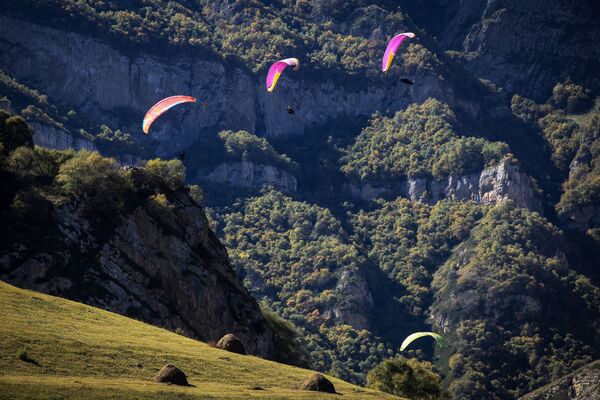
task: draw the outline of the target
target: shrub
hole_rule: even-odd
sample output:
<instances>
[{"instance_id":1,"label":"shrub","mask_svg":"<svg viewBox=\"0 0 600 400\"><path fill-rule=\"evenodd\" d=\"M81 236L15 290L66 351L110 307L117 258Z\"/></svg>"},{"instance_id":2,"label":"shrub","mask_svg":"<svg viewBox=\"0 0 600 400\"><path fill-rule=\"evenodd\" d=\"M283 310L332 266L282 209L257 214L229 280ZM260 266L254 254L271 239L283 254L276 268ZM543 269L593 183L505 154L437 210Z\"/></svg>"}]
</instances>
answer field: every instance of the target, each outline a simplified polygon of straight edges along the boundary
<instances>
[{"instance_id":1,"label":"shrub","mask_svg":"<svg viewBox=\"0 0 600 400\"><path fill-rule=\"evenodd\" d=\"M188 188L188 194L197 205L202 206L204 199L204 192L200 186L196 185L189 185Z\"/></svg>"},{"instance_id":2,"label":"shrub","mask_svg":"<svg viewBox=\"0 0 600 400\"><path fill-rule=\"evenodd\" d=\"M72 150L62 151L51 150L41 147L29 148L31 147L19 147L10 154L7 162L7 166L9 170L22 177L27 176L53 178L57 175L61 164L76 154Z\"/></svg>"},{"instance_id":3,"label":"shrub","mask_svg":"<svg viewBox=\"0 0 600 400\"><path fill-rule=\"evenodd\" d=\"M133 140L130 134L122 131L118 129L114 131L106 125L102 125L99 132L96 136L96 138L104 141L111 142L121 142L131 144Z\"/></svg>"},{"instance_id":4,"label":"shrub","mask_svg":"<svg viewBox=\"0 0 600 400\"><path fill-rule=\"evenodd\" d=\"M156 158L157 159L150 160L145 164L144 169L155 186L174 191L183 188L185 175L185 168L181 161L177 160L163 160Z\"/></svg>"},{"instance_id":5,"label":"shrub","mask_svg":"<svg viewBox=\"0 0 600 400\"><path fill-rule=\"evenodd\" d=\"M157 193L159 194L151 195L148 199L148 204L151 214L159 219L167 226L173 226L174 222L176 207L170 203L166 195L162 193Z\"/></svg>"},{"instance_id":6,"label":"shrub","mask_svg":"<svg viewBox=\"0 0 600 400\"><path fill-rule=\"evenodd\" d=\"M38 121L44 124L52 126L58 129L64 130L65 129L63 124L57 121L51 117L44 111L38 107L32 105L28 105L25 109L21 110L21 115L29 121Z\"/></svg>"},{"instance_id":7,"label":"shrub","mask_svg":"<svg viewBox=\"0 0 600 400\"><path fill-rule=\"evenodd\" d=\"M29 147L33 147L33 132L22 117L18 116L11 116L7 113L1 110L0 111L0 143L2 143L5 151L10 152L21 146Z\"/></svg>"},{"instance_id":8,"label":"shrub","mask_svg":"<svg viewBox=\"0 0 600 400\"><path fill-rule=\"evenodd\" d=\"M532 100L528 98L523 97L519 95L514 95L511 100L511 109L514 115L526 122L535 124L540 118L547 114L552 110L551 106L546 104L542 105L537 104Z\"/></svg>"},{"instance_id":9,"label":"shrub","mask_svg":"<svg viewBox=\"0 0 600 400\"><path fill-rule=\"evenodd\" d=\"M80 199L85 210L90 211L98 211L97 216L102 217L103 211L109 212L120 210L125 204L126 194L131 188L131 184L115 160L103 157L98 152L80 151L60 166L56 181L62 192Z\"/></svg>"},{"instance_id":10,"label":"shrub","mask_svg":"<svg viewBox=\"0 0 600 400\"><path fill-rule=\"evenodd\" d=\"M266 320L269 324L273 332L273 339L276 355L274 359L275 361L304 368L310 368L310 356L306 349L306 344L301 338L293 325L289 322L280 317L275 313L261 306L262 313Z\"/></svg>"},{"instance_id":11,"label":"shrub","mask_svg":"<svg viewBox=\"0 0 600 400\"><path fill-rule=\"evenodd\" d=\"M560 83L556 84L553 89L552 95L549 102L555 106L564 110L570 113L575 113L584 111L592 105L592 98L590 97L591 91L571 82L568 79L564 84Z\"/></svg>"},{"instance_id":12,"label":"shrub","mask_svg":"<svg viewBox=\"0 0 600 400\"><path fill-rule=\"evenodd\" d=\"M279 154L266 139L257 136L245 131L240 131L234 132L229 130L220 132L219 136L224 143L224 145L227 157L236 161L248 161L263 164L267 164L282 168L292 172L297 166L288 156Z\"/></svg>"},{"instance_id":13,"label":"shrub","mask_svg":"<svg viewBox=\"0 0 600 400\"><path fill-rule=\"evenodd\" d=\"M431 364L427 362L420 362L415 359L406 360L400 356L399 358L385 360L380 364L370 371L367 377L367 386L374 389L411 399L421 399L430 400L445 399L450 398L441 386L441 380L439 376L431 370Z\"/></svg>"}]
</instances>

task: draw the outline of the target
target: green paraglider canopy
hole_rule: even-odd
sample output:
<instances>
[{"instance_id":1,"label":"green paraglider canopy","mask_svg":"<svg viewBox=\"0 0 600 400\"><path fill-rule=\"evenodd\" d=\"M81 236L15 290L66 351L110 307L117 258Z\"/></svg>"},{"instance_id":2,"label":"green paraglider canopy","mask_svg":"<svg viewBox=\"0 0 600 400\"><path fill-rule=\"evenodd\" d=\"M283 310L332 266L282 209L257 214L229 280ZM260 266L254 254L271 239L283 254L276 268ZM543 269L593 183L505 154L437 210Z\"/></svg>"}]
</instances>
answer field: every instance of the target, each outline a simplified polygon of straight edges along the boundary
<instances>
[{"instance_id":1,"label":"green paraglider canopy","mask_svg":"<svg viewBox=\"0 0 600 400\"><path fill-rule=\"evenodd\" d=\"M400 351L404 351L406 347L415 340L425 336L429 336L433 337L441 348L445 347L444 346L444 341L442 336L436 333L432 332L417 332L408 336L402 343L400 349Z\"/></svg>"}]
</instances>

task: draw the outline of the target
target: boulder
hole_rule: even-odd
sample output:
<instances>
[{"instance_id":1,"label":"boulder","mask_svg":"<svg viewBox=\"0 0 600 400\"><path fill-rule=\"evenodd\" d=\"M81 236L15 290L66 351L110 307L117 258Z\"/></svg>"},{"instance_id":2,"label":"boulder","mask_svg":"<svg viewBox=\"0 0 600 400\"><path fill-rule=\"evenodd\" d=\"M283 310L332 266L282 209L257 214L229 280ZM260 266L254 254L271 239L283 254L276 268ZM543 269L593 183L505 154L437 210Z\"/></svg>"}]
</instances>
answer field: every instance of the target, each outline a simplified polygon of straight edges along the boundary
<instances>
[{"instance_id":1,"label":"boulder","mask_svg":"<svg viewBox=\"0 0 600 400\"><path fill-rule=\"evenodd\" d=\"M162 383L167 383L176 385L189 386L186 375L178 368L171 364L167 364L154 376L154 381Z\"/></svg>"},{"instance_id":2,"label":"boulder","mask_svg":"<svg viewBox=\"0 0 600 400\"><path fill-rule=\"evenodd\" d=\"M217 342L216 347L225 350L235 353L239 354L246 355L246 352L243 344L239 338L233 334L226 334Z\"/></svg>"},{"instance_id":3,"label":"boulder","mask_svg":"<svg viewBox=\"0 0 600 400\"><path fill-rule=\"evenodd\" d=\"M308 378L301 386L301 390L307 390L323 392L328 393L336 393L334 386L327 378L320 374L316 373Z\"/></svg>"}]
</instances>

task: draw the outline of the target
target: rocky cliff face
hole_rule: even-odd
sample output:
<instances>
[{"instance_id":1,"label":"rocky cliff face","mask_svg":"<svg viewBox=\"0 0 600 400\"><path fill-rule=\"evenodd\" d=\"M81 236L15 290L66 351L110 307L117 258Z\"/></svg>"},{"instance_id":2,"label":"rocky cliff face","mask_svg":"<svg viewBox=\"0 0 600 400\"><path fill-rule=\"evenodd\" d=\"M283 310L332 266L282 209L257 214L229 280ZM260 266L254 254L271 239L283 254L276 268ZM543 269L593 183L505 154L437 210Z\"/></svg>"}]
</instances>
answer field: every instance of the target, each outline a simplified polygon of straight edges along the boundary
<instances>
[{"instance_id":1,"label":"rocky cliff face","mask_svg":"<svg viewBox=\"0 0 600 400\"><path fill-rule=\"evenodd\" d=\"M415 201L420 201L428 203L434 203L445 198L457 200L471 200L483 204L495 204L509 199L514 201L518 206L541 212L542 208L542 201L538 198L531 179L513 162L506 160L497 165L486 168L477 173L460 176L450 176L440 181L421 178L403 179L395 185L375 186L368 184L357 184L347 185L348 189L353 196L366 200L371 200L378 197L397 194Z\"/></svg>"},{"instance_id":2,"label":"rocky cliff face","mask_svg":"<svg viewBox=\"0 0 600 400\"><path fill-rule=\"evenodd\" d=\"M373 305L373 297L366 281L359 271L344 270L337 283L336 292L341 300L339 304L337 304L333 310L334 315L337 321L341 324L346 324L358 329L369 329L370 325L369 320L369 313Z\"/></svg>"},{"instance_id":3,"label":"rocky cliff face","mask_svg":"<svg viewBox=\"0 0 600 400\"><path fill-rule=\"evenodd\" d=\"M179 194L173 202L178 209L177 220L164 221L142 206L124 218L107 240L100 240L95 236L86 220L80 216L77 206L67 205L55 208L53 212L57 230L53 240L60 240L57 244L35 254L23 244L15 243L11 250L0 256L0 278L16 285L73 299L174 330L178 328L188 335L207 341L218 340L224 333L234 333L241 338L250 353L267 357L272 355L271 333L256 303L246 291L230 265L226 251L209 228L203 210L186 195Z\"/></svg>"},{"instance_id":4,"label":"rocky cliff face","mask_svg":"<svg viewBox=\"0 0 600 400\"><path fill-rule=\"evenodd\" d=\"M491 80L510 93L520 93L539 100L546 98L556 82L563 81L569 76L591 88L598 88L600 84L594 65L600 56L597 41L597 20L600 15L600 8L594 0L576 1L561 0L539 1L502 0L487 1L465 0L450 2L443 0L434 0L428 9L432 13L439 12L443 16L431 28L443 47L465 52L465 65L475 76ZM432 20L422 19L426 27Z\"/></svg>"},{"instance_id":5,"label":"rocky cliff face","mask_svg":"<svg viewBox=\"0 0 600 400\"><path fill-rule=\"evenodd\" d=\"M219 165L211 171L199 176L200 179L218 183L224 183L232 186L244 188L254 188L264 186L272 186L286 193L294 193L297 189L297 181L295 177L287 172L269 165L263 165L250 162L238 162L234 163L224 163Z\"/></svg>"},{"instance_id":6,"label":"rocky cliff face","mask_svg":"<svg viewBox=\"0 0 600 400\"><path fill-rule=\"evenodd\" d=\"M520 400L595 400L600 398L600 360L589 364L554 382L520 398Z\"/></svg>"},{"instance_id":7,"label":"rocky cliff face","mask_svg":"<svg viewBox=\"0 0 600 400\"><path fill-rule=\"evenodd\" d=\"M173 110L172 118L166 117L154 124L152 137L136 136L137 140L150 141L158 146L159 155L171 155L187 147L203 136L212 134L221 129L245 130L269 137L301 134L305 131L346 116L368 116L377 110L398 110L413 102L421 102L429 97L436 97L453 105L456 101L452 88L433 71L417 73L420 87L416 92L399 81L349 87L329 81L282 79L275 93L266 93L262 76L256 76L243 69L217 59L207 60L196 54L180 54L162 58L144 53L124 54L107 43L75 33L65 32L0 15L0 67L32 87L41 89L57 104L67 109L76 109L79 116L99 125L104 124L137 134L140 130L140 122L149 107L163 97L180 93L198 96L207 106L207 111L191 106ZM284 110L291 103L296 109L296 115L290 115Z\"/></svg>"},{"instance_id":8,"label":"rocky cliff face","mask_svg":"<svg viewBox=\"0 0 600 400\"><path fill-rule=\"evenodd\" d=\"M33 138L34 144L52 149L63 150L70 149L96 151L95 145L90 141L72 133L65 129L37 119L26 116L26 120L34 132ZM11 101L5 98L0 100L0 109L12 115L18 114Z\"/></svg>"},{"instance_id":9,"label":"rocky cliff face","mask_svg":"<svg viewBox=\"0 0 600 400\"><path fill-rule=\"evenodd\" d=\"M27 121L34 131L33 140L35 145L37 145L52 149L63 150L70 149L95 151L97 150L94 144L90 141L80 137L75 137L70 133L68 131L34 121Z\"/></svg>"}]
</instances>

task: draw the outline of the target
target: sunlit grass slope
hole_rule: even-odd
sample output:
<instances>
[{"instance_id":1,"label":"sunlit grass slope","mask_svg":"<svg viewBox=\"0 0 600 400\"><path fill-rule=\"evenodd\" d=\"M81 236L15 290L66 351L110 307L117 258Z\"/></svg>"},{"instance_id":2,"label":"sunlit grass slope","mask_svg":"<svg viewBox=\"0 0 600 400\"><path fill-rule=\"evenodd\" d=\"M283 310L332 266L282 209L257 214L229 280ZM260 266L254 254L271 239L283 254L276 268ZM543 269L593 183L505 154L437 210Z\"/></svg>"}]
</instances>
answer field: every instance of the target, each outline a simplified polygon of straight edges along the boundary
<instances>
[{"instance_id":1,"label":"sunlit grass slope","mask_svg":"<svg viewBox=\"0 0 600 400\"><path fill-rule=\"evenodd\" d=\"M213 348L205 344L144 323L82 304L22 289L0 282L0 399L15 399L238 399L256 398L275 399L392 399L396 397L352 385L331 377L339 395L324 394L297 390L299 384L312 372L250 356L242 356ZM187 374L191 387L180 387L152 382L150 378L166 363L173 363Z\"/></svg>"}]
</instances>

